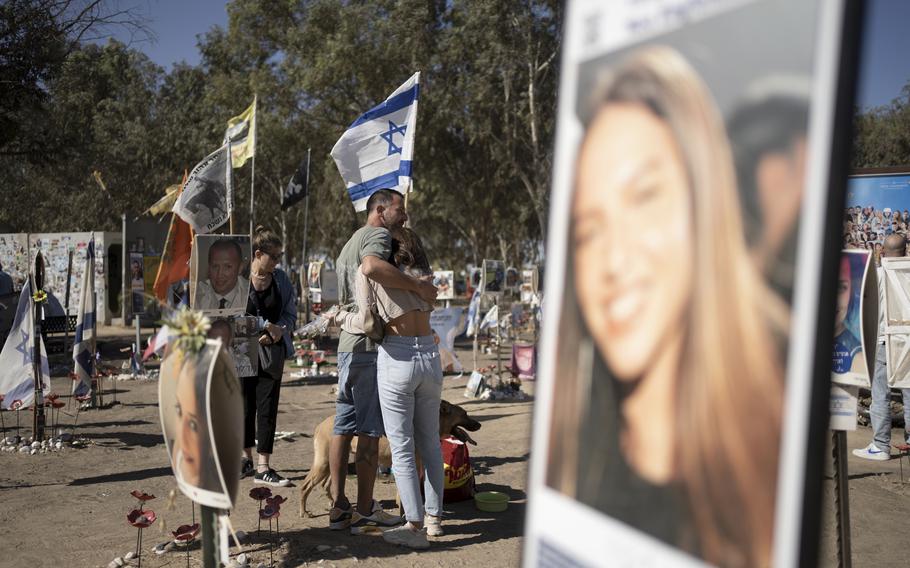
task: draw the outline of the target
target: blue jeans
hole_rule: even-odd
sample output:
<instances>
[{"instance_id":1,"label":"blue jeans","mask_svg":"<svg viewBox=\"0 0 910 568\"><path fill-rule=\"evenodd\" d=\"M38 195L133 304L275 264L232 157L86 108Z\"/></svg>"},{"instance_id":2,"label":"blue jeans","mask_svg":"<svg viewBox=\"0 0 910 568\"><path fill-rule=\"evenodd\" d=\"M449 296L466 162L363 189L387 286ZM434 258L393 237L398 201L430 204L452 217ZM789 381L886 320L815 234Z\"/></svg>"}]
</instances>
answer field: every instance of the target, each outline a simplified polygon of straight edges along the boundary
<instances>
[{"instance_id":1,"label":"blue jeans","mask_svg":"<svg viewBox=\"0 0 910 568\"><path fill-rule=\"evenodd\" d=\"M345 435L362 434L372 437L379 438L384 434L382 417L376 383L377 359L377 352L339 352L338 357L338 391L336 399L336 411L333 430L334 435Z\"/></svg>"},{"instance_id":2,"label":"blue jeans","mask_svg":"<svg viewBox=\"0 0 910 568\"><path fill-rule=\"evenodd\" d=\"M392 467L406 519L412 522L423 522L425 511L434 516L440 516L444 486L444 474L439 431L439 414L443 377L438 350L432 336L412 337L386 336L379 349L377 379L383 419L392 454ZM421 496L415 453L415 447L420 454L425 473L425 508Z\"/></svg>"},{"instance_id":3,"label":"blue jeans","mask_svg":"<svg viewBox=\"0 0 910 568\"><path fill-rule=\"evenodd\" d=\"M890 452L890 447L892 424L890 407L891 391L887 379L886 346L882 343L878 343L877 348L874 374L871 382L872 400L870 408L870 419L874 434L874 443L879 450ZM905 440L910 429L910 388L901 388L904 406Z\"/></svg>"}]
</instances>

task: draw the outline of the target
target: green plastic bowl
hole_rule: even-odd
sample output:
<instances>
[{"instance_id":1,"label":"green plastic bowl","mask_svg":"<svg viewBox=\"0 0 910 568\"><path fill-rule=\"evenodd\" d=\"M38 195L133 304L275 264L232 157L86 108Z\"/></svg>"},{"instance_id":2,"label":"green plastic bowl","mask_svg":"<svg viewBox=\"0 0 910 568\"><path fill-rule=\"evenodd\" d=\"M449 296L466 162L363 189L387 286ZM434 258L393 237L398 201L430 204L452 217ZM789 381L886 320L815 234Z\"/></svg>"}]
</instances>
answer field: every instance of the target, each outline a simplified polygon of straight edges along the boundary
<instances>
[{"instance_id":1,"label":"green plastic bowl","mask_svg":"<svg viewBox=\"0 0 910 568\"><path fill-rule=\"evenodd\" d=\"M510 498L505 493L493 491L475 493L475 505L479 510L487 512L501 512L506 510Z\"/></svg>"}]
</instances>

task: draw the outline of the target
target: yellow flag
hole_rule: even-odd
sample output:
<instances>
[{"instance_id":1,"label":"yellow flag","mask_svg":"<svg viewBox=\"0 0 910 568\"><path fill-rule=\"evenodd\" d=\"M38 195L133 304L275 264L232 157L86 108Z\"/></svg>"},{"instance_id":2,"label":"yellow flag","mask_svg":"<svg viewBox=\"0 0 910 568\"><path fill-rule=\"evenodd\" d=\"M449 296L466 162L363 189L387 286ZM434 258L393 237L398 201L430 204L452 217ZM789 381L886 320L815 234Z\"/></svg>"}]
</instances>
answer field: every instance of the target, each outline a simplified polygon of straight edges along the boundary
<instances>
[{"instance_id":1,"label":"yellow flag","mask_svg":"<svg viewBox=\"0 0 910 568\"><path fill-rule=\"evenodd\" d=\"M244 112L228 121L228 127L225 135L224 144L231 140L232 168L239 168L250 158L255 154L256 136L256 112L257 100L254 95L254 101Z\"/></svg>"}]
</instances>

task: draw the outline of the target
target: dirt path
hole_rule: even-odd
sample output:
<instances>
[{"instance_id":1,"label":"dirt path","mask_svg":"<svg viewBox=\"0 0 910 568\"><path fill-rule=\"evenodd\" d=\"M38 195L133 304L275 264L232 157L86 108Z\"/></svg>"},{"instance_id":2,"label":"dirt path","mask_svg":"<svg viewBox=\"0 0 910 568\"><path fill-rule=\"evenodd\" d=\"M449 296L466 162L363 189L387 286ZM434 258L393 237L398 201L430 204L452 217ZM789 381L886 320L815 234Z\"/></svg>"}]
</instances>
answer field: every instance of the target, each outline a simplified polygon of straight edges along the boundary
<instances>
[{"instance_id":1,"label":"dirt path","mask_svg":"<svg viewBox=\"0 0 910 568\"><path fill-rule=\"evenodd\" d=\"M36 456L0 453L0 541L5 544L0 566L107 566L112 559L134 549L137 532L125 520L135 501L128 493L136 488L159 497L148 503L160 518L143 536L143 567L185 566L184 553L151 554L153 545L169 540L160 529L164 520L168 531L191 521L190 501L180 494L169 511L166 496L175 487L159 426L156 380L119 381L117 397L123 404L107 409L81 412L77 433L93 442L89 447ZM473 436L479 445L470 448L479 490L506 491L512 499L507 512L495 514L478 512L471 501L446 505L445 536L435 540L429 551L414 553L386 544L378 535L355 536L327 530L327 498L318 490L311 495L309 505L319 516L305 519L298 516L298 489L294 487L273 491L288 498L280 516L281 542L274 552L277 566L369 566L515 566L519 562L521 536L526 499L525 489L532 402L511 403L475 401L462 397L466 379L447 376L443 397L462 406L483 425ZM333 413L332 379L310 380L289 377L292 369L286 369L279 411L278 430L299 433L292 441L276 441L274 467L299 485L312 461L312 431L321 420ZM255 565L269 560L267 532L255 537L258 505L246 495L253 486L250 479L241 481L240 496L232 517L235 528L253 533L251 546L244 547ZM377 482L376 496L389 508L394 508L395 484L386 477ZM70 382L68 378L53 378L56 392L69 392ZM198 547L191 549L191 566L201 565ZM6 411L3 416L8 429L16 414ZM353 475L348 482L349 494L357 488ZM22 413L22 424L30 424L31 414ZM470 361L470 352L459 353L463 361ZM73 417L63 417L60 422L71 425Z\"/></svg>"}]
</instances>

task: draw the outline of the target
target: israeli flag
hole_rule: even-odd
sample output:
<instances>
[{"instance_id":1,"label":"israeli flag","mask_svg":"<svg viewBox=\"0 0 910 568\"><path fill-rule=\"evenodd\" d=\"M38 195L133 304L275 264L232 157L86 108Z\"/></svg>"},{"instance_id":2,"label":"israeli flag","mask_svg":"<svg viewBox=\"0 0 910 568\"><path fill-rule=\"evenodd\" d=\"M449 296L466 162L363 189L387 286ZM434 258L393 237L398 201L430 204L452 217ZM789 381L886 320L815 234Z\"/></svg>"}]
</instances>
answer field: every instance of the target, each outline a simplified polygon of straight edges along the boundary
<instances>
[{"instance_id":1,"label":"israeli flag","mask_svg":"<svg viewBox=\"0 0 910 568\"><path fill-rule=\"evenodd\" d=\"M402 193L406 192L410 183L419 91L419 72L412 76L382 103L366 112L353 122L333 147L331 154L347 187L348 192L356 211L365 211L368 198L377 190L385 188L396 189Z\"/></svg>"},{"instance_id":2,"label":"israeli flag","mask_svg":"<svg viewBox=\"0 0 910 568\"><path fill-rule=\"evenodd\" d=\"M26 281L19 298L12 327L0 354L0 392L3 396L2 408L7 410L27 407L33 403L35 390L33 356L34 342L34 308L30 281ZM50 391L50 379L49 368L43 338L40 342L41 358L41 378L44 392Z\"/></svg>"},{"instance_id":3,"label":"israeli flag","mask_svg":"<svg viewBox=\"0 0 910 568\"><path fill-rule=\"evenodd\" d=\"M96 316L94 271L95 267L95 244L93 235L87 247L86 260L74 341L73 357L75 369L75 375L72 394L76 396L84 396L90 394L93 374L93 365L96 348L95 326Z\"/></svg>"}]
</instances>

